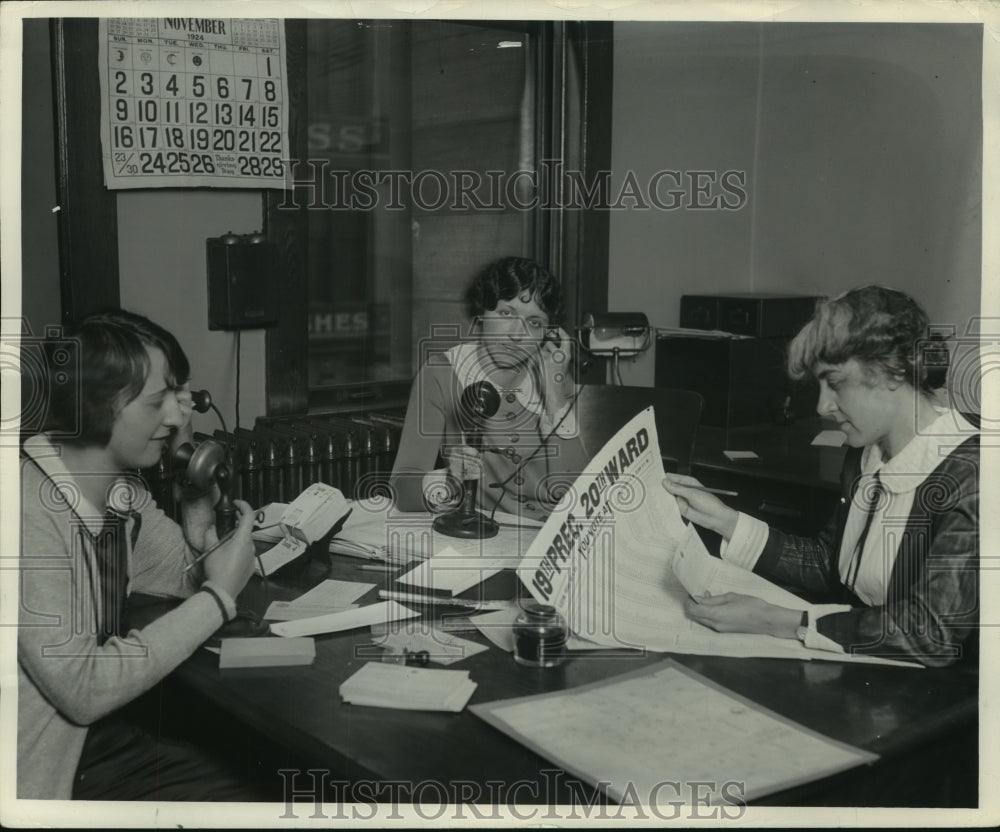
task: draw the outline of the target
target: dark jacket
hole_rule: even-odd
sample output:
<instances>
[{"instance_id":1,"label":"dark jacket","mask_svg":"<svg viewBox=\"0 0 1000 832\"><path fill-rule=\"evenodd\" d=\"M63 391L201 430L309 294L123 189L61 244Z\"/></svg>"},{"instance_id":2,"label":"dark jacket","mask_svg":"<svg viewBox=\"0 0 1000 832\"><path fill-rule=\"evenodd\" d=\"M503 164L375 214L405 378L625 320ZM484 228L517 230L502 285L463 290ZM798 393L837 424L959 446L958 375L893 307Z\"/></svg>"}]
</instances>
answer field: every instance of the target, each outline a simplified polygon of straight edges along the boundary
<instances>
[{"instance_id":1,"label":"dark jacket","mask_svg":"<svg viewBox=\"0 0 1000 832\"><path fill-rule=\"evenodd\" d=\"M974 663L978 658L979 566L979 436L972 436L952 451L915 490L912 510L900 538L899 549L890 577L884 606L867 607L844 587L839 576L838 561L847 514L861 474L861 449L852 449L847 455L841 477L842 497L838 508L824 530L815 538L799 537L771 528L765 547L753 570L776 582L802 589L815 601L849 603L853 608L848 612L828 614L817 620L817 631L844 647L847 652L915 659L928 666L944 666L958 661Z\"/></svg>"}]
</instances>

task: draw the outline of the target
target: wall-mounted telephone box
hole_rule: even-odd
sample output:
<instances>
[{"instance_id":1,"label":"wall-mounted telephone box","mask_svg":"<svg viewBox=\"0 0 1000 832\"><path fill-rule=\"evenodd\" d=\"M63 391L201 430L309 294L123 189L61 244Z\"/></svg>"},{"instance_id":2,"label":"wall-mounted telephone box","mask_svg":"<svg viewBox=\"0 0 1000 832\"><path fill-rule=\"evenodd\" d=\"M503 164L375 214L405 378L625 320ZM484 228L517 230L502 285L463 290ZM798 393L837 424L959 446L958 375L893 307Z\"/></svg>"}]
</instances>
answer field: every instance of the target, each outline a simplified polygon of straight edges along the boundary
<instances>
[{"instance_id":1,"label":"wall-mounted telephone box","mask_svg":"<svg viewBox=\"0 0 1000 832\"><path fill-rule=\"evenodd\" d=\"M206 240L207 258L209 322L209 330L256 328L271 326L277 322L277 249L259 233L244 235L229 234Z\"/></svg>"}]
</instances>

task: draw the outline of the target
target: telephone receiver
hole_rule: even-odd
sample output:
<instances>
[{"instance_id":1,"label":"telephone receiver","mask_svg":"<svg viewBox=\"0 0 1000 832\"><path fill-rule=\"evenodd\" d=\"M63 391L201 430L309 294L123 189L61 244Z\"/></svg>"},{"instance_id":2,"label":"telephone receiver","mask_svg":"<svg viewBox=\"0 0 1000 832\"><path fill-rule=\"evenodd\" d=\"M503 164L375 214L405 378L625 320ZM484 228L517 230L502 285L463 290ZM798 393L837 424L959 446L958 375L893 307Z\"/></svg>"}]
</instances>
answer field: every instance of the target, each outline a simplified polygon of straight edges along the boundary
<instances>
[{"instance_id":1,"label":"telephone receiver","mask_svg":"<svg viewBox=\"0 0 1000 832\"><path fill-rule=\"evenodd\" d=\"M434 529L448 536L469 539L484 539L496 536L500 527L494 520L486 517L475 509L478 487L478 479L466 479L463 484L463 500L457 508L436 518L433 524ZM469 445L478 450L482 447L482 419L492 417L499 410L501 399L496 387L487 381L480 381L467 386L461 394L459 404L459 419Z\"/></svg>"},{"instance_id":2,"label":"telephone receiver","mask_svg":"<svg viewBox=\"0 0 1000 832\"><path fill-rule=\"evenodd\" d=\"M213 406L211 395L207 390L191 391L193 407L196 412L205 413Z\"/></svg>"},{"instance_id":3,"label":"telephone receiver","mask_svg":"<svg viewBox=\"0 0 1000 832\"><path fill-rule=\"evenodd\" d=\"M237 511L230 494L234 471L226 447L215 440L207 439L196 445L185 442L172 452L173 465L182 472L189 483L200 490L207 491L214 485L218 486L221 496L215 507L215 526L217 535L220 539L234 529L237 523ZM194 410L203 414L214 407L210 393L206 390L191 392Z\"/></svg>"},{"instance_id":4,"label":"telephone receiver","mask_svg":"<svg viewBox=\"0 0 1000 832\"><path fill-rule=\"evenodd\" d=\"M237 510L231 496L233 469L228 457L228 450L215 440L207 439L196 446L185 442L173 451L172 460L175 466L183 472L186 479L191 485L201 490L208 491L214 484L219 487L220 497L215 507L215 525L217 535L220 539L235 528L237 521Z\"/></svg>"},{"instance_id":5,"label":"telephone receiver","mask_svg":"<svg viewBox=\"0 0 1000 832\"><path fill-rule=\"evenodd\" d=\"M467 386L462 392L459 403L459 413L468 444L479 451L482 445L482 419L494 416L499 409L501 401L499 393L494 385L487 381L479 381Z\"/></svg>"}]
</instances>

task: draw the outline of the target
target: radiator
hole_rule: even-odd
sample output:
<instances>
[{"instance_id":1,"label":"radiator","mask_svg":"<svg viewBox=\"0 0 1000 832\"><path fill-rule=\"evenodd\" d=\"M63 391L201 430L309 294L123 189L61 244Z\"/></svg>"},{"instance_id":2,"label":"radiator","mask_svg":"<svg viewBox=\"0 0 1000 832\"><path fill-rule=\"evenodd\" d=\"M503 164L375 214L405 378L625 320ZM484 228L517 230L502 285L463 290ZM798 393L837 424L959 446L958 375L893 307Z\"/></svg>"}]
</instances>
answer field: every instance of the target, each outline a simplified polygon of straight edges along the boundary
<instances>
[{"instance_id":1,"label":"radiator","mask_svg":"<svg viewBox=\"0 0 1000 832\"><path fill-rule=\"evenodd\" d=\"M218 430L212 435L195 433L196 444L210 438L226 446L234 469L232 498L246 500L254 509L273 502L290 502L312 483L322 482L338 488L349 500L388 494L388 483L403 424L402 414L368 412L359 414L316 414L258 418L252 429L241 428L229 433ZM170 516L178 517L172 486L174 477L169 459L165 457L159 465L141 472L149 490L159 506Z\"/></svg>"}]
</instances>

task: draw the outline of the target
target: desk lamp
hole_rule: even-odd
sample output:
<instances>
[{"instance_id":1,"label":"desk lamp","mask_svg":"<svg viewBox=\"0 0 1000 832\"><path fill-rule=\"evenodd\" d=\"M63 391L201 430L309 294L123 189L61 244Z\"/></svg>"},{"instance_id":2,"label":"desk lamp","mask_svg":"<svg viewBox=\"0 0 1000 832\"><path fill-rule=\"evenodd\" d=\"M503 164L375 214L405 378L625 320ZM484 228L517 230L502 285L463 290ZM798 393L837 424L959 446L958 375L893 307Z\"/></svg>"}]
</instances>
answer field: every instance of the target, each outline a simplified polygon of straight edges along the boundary
<instances>
[{"instance_id":1,"label":"desk lamp","mask_svg":"<svg viewBox=\"0 0 1000 832\"><path fill-rule=\"evenodd\" d=\"M621 357L634 357L648 348L651 342L651 328L645 313L605 312L587 314L578 330L580 343L584 350L597 357L612 357L612 380L620 386L623 384L621 376L619 362Z\"/></svg>"}]
</instances>

